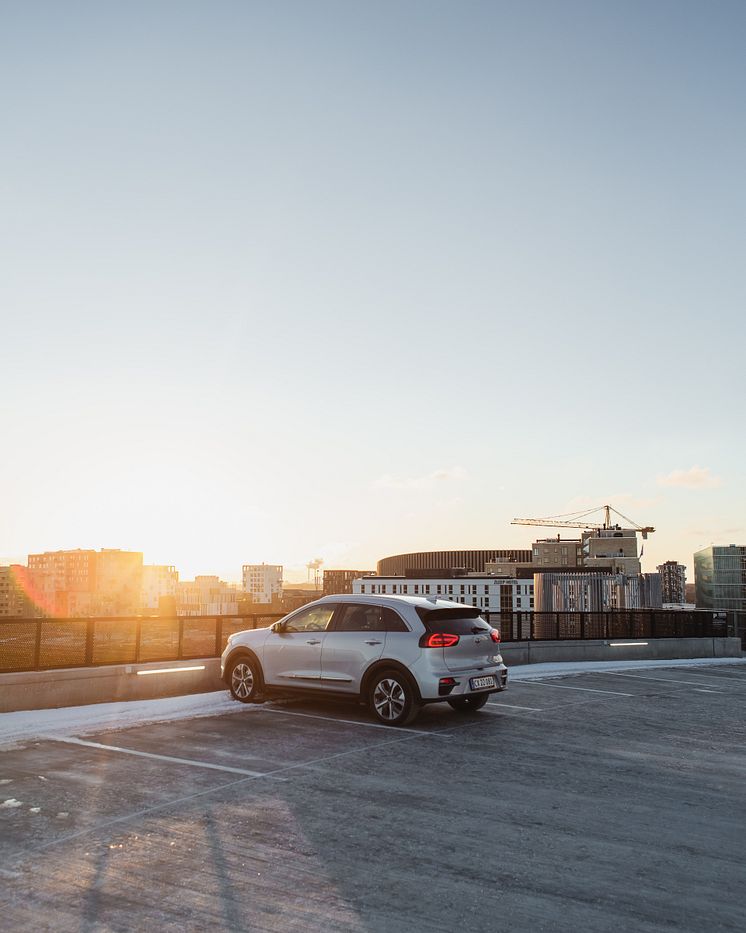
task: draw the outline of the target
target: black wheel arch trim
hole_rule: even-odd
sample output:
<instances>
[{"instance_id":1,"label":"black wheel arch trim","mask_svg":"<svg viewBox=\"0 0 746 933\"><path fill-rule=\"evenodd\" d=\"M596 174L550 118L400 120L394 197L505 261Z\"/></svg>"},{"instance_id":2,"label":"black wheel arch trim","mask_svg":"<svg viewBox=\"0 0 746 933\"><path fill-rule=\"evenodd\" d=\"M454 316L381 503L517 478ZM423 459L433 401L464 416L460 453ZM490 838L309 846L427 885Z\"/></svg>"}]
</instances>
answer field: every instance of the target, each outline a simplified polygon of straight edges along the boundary
<instances>
[{"instance_id":1,"label":"black wheel arch trim","mask_svg":"<svg viewBox=\"0 0 746 933\"><path fill-rule=\"evenodd\" d=\"M371 680L378 671L389 670L393 670L401 673L413 688L415 693L415 698L418 703L422 702L421 696L418 685L415 678L407 668L407 667L400 662L394 660L378 659L371 664L365 672L362 679L360 695L363 700L367 701Z\"/></svg>"},{"instance_id":2,"label":"black wheel arch trim","mask_svg":"<svg viewBox=\"0 0 746 933\"><path fill-rule=\"evenodd\" d=\"M230 653L226 659L224 669L223 679L226 685L230 686L230 673L233 666L242 656L251 660L255 663L257 671L260 689L264 687L264 682L262 666L257 656L253 650L245 646L238 646Z\"/></svg>"}]
</instances>

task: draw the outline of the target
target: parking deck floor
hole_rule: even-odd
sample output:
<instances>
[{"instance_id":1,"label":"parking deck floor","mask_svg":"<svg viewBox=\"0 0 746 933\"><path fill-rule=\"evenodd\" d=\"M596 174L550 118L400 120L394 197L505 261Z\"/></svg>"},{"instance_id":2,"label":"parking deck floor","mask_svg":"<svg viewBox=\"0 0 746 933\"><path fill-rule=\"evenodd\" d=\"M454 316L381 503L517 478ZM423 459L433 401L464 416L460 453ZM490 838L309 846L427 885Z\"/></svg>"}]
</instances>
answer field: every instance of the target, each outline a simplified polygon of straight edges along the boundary
<instances>
[{"instance_id":1,"label":"parking deck floor","mask_svg":"<svg viewBox=\"0 0 746 933\"><path fill-rule=\"evenodd\" d=\"M0 761L0 907L3 929L15 930L485 931L740 930L746 928L744 818L746 795L746 665L585 673L553 679L516 682L477 714L458 715L446 707L427 707L407 731L377 726L360 707L301 701L241 707L210 717L149 724L112 732L38 738L3 752Z\"/></svg>"}]
</instances>

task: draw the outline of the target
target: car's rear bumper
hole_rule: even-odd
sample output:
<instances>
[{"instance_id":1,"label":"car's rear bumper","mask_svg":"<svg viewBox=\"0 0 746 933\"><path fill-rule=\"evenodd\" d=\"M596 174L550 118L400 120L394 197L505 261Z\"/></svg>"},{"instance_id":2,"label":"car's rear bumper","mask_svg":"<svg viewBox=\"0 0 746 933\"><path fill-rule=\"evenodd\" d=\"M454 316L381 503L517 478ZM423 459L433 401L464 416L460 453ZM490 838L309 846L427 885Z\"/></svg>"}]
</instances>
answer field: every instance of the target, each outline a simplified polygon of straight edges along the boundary
<instances>
[{"instance_id":1,"label":"car's rear bumper","mask_svg":"<svg viewBox=\"0 0 746 933\"><path fill-rule=\"evenodd\" d=\"M444 671L434 678L428 677L427 684L419 683L421 698L424 703L438 702L456 697L471 696L486 693L494 693L507 689L508 681L508 671L504 663L494 667L456 672ZM495 679L495 687L473 689L471 685L472 679L493 675ZM454 684L442 683L443 679L456 681Z\"/></svg>"}]
</instances>

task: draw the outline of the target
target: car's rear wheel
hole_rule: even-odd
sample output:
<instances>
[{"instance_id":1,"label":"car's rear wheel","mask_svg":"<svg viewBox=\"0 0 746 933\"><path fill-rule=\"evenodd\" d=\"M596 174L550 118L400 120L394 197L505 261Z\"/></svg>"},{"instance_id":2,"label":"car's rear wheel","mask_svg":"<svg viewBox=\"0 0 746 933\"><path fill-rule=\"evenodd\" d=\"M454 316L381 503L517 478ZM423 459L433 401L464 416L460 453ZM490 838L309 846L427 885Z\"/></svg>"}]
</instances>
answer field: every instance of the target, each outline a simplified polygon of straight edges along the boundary
<instances>
[{"instance_id":1,"label":"car's rear wheel","mask_svg":"<svg viewBox=\"0 0 746 933\"><path fill-rule=\"evenodd\" d=\"M260 677L257 663L251 658L243 656L235 660L230 667L228 682L230 692L234 699L244 703L256 702L260 691Z\"/></svg>"},{"instance_id":2,"label":"car's rear wheel","mask_svg":"<svg viewBox=\"0 0 746 933\"><path fill-rule=\"evenodd\" d=\"M369 703L371 710L378 721L384 724L392 726L402 726L412 721L419 712L420 705L416 690L410 679L400 672L395 670L385 670L373 676L369 688Z\"/></svg>"},{"instance_id":3,"label":"car's rear wheel","mask_svg":"<svg viewBox=\"0 0 746 933\"><path fill-rule=\"evenodd\" d=\"M488 700L490 694L477 694L472 696L456 697L447 701L450 706L458 712L467 713L476 711L484 707Z\"/></svg>"}]
</instances>

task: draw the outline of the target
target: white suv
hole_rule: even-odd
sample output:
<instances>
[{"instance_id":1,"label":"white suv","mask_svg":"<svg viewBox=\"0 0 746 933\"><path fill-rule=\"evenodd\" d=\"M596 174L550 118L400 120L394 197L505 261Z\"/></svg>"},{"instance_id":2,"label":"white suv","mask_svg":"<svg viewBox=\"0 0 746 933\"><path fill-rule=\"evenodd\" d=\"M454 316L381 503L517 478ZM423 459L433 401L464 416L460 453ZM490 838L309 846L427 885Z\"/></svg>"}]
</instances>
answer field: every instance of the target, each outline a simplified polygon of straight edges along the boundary
<instances>
[{"instance_id":1,"label":"white suv","mask_svg":"<svg viewBox=\"0 0 746 933\"><path fill-rule=\"evenodd\" d=\"M267 628L240 632L231 636L221 658L221 673L234 698L245 703L260 702L274 694L306 693L358 700L367 704L380 722L396 726L410 722L424 703L447 702L456 710L470 712L482 708L490 694L507 688L507 671L499 652L500 633L486 622L476 608L445 600L400 596L330 595L303 607Z\"/></svg>"}]
</instances>

